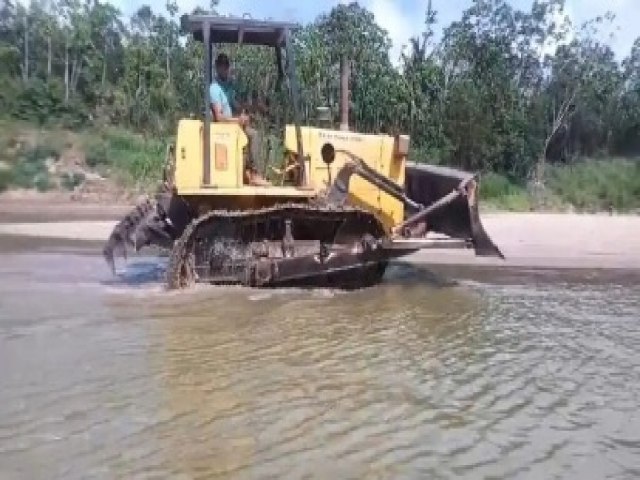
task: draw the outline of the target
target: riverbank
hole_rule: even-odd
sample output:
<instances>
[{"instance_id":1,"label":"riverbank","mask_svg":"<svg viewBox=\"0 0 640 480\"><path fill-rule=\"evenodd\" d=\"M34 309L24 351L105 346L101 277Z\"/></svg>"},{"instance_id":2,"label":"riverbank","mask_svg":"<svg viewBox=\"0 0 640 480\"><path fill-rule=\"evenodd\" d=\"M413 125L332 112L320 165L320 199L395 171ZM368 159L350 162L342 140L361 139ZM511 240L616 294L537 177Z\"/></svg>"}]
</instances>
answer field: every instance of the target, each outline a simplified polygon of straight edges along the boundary
<instances>
[{"instance_id":1,"label":"riverbank","mask_svg":"<svg viewBox=\"0 0 640 480\"><path fill-rule=\"evenodd\" d=\"M172 140L141 135L115 126L91 127L73 130L57 127L39 128L27 122L0 119L0 203L4 202L5 196L54 198L95 203L131 202L138 194L152 192L160 180L166 155L166 143ZM502 211L525 212L533 211L594 213L601 212L640 213L640 159L603 157L598 159L580 158L566 164L549 164L546 169L546 186L544 191L532 192L523 179L508 178L495 172L486 172L481 175L480 194L485 211ZM419 149L414 149L409 158L419 162L429 160Z\"/></svg>"},{"instance_id":2,"label":"riverbank","mask_svg":"<svg viewBox=\"0 0 640 480\"><path fill-rule=\"evenodd\" d=\"M559 268L574 269L640 269L640 216L592 214L504 213L488 212L481 214L483 225L490 236L505 255L506 260L476 257L472 250L424 250L408 256L404 260L419 264L458 265L501 267ZM109 205L26 202L0 202L0 235L6 236L70 241L105 242L119 218L130 209L129 205Z\"/></svg>"},{"instance_id":3,"label":"riverbank","mask_svg":"<svg viewBox=\"0 0 640 480\"><path fill-rule=\"evenodd\" d=\"M570 269L629 269L640 270L640 216L592 214L495 213L482 214L482 221L488 234L505 255L505 260L476 257L471 250L454 250L422 251L405 258L409 261L437 264Z\"/></svg>"}]
</instances>

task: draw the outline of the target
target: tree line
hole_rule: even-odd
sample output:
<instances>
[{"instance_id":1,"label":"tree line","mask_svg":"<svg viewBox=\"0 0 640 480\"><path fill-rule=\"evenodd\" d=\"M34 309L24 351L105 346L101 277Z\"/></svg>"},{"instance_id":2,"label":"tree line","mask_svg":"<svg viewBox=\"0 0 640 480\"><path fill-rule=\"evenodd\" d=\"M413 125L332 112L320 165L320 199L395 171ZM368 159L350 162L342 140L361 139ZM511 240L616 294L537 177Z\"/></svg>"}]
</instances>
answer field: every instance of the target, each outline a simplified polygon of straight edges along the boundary
<instances>
[{"instance_id":1,"label":"tree line","mask_svg":"<svg viewBox=\"0 0 640 480\"><path fill-rule=\"evenodd\" d=\"M445 164L471 170L494 171L520 182L542 173L546 163L574 162L594 156L632 156L640 154L640 37L623 61L618 61L611 47L601 39L601 27L616 20L608 15L574 27L564 14L564 0L534 0L530 10L519 10L504 0L475 0L459 19L444 28L438 41L433 34L439 18L430 3L425 13L424 33L410 40L400 59L390 59L391 43L388 33L377 24L372 13L357 3L341 4L302 27L294 37L304 123L314 123L318 107L328 107L336 126L339 122L340 59L350 59L350 128L365 132L399 132L411 135L414 160ZM71 128L112 123L160 137L173 134L178 117L202 114L202 45L181 33L177 1L168 0L163 12L144 5L127 19L113 5L95 0L34 0L26 7L14 0L0 0L0 107L3 115L40 123L59 122ZM278 74L273 53L262 48L226 46L244 96L257 95L270 99L269 122L275 129L292 120L291 107L278 88ZM191 13L215 13L216 1Z\"/></svg>"}]
</instances>

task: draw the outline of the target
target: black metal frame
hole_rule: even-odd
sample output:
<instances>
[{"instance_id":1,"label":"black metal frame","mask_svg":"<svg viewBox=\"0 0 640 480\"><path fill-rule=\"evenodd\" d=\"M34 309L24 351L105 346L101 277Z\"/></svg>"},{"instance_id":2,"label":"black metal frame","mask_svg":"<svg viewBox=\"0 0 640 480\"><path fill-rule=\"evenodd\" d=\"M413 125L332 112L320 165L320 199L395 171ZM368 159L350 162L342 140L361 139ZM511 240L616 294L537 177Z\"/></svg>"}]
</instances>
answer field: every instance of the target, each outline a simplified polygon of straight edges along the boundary
<instances>
[{"instance_id":1,"label":"black metal frame","mask_svg":"<svg viewBox=\"0 0 640 480\"><path fill-rule=\"evenodd\" d=\"M297 156L302 172L303 183L307 183L307 177L304 161L301 127L301 101L298 81L296 74L295 57L291 35L299 26L291 23L267 21L260 21L243 18L232 18L207 15L184 15L181 19L181 25L183 32L191 33L196 40L202 41L204 46L203 97L205 110L203 140L203 183L207 185L211 184L211 162L210 127L212 119L212 115L209 97L209 90L212 80L212 66L214 55L215 43L226 43L249 44L267 46L275 48L279 79L277 86L281 86L281 77L286 78L289 95L293 108L294 123L296 131ZM283 48L286 61L286 69L283 65Z\"/></svg>"}]
</instances>

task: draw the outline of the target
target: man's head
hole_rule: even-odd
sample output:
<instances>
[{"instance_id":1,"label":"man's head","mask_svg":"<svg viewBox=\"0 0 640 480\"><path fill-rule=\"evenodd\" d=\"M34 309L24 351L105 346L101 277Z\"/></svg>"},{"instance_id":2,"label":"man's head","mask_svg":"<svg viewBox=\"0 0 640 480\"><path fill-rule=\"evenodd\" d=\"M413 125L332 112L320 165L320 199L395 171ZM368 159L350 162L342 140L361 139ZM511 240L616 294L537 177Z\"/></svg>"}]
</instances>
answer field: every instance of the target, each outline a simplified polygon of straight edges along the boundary
<instances>
[{"instance_id":1,"label":"man's head","mask_svg":"<svg viewBox=\"0 0 640 480\"><path fill-rule=\"evenodd\" d=\"M218 78L225 82L229 78L230 64L229 59L227 55L221 52L217 57L215 63L216 72Z\"/></svg>"}]
</instances>

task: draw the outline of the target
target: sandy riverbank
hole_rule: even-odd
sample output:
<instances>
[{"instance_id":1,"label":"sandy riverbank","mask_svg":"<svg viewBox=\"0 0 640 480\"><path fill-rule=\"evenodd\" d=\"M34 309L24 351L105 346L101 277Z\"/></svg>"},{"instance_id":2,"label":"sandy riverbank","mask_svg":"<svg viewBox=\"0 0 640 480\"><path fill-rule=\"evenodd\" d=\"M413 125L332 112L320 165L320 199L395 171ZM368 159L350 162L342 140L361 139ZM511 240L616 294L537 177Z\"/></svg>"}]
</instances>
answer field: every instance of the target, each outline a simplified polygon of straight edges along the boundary
<instances>
[{"instance_id":1,"label":"sandy riverbank","mask_svg":"<svg viewBox=\"0 0 640 480\"><path fill-rule=\"evenodd\" d=\"M483 213L482 220L486 230L505 255L506 260L476 257L470 250L438 250L422 251L405 258L411 262L456 265L558 268L597 268L640 269L640 216L579 215L573 214L506 213ZM62 204L25 204L13 205L3 202L0 206L0 235L47 238L63 240L95 241L100 242L106 240L117 220L129 207L120 205Z\"/></svg>"},{"instance_id":2,"label":"sandy riverbank","mask_svg":"<svg viewBox=\"0 0 640 480\"><path fill-rule=\"evenodd\" d=\"M127 204L108 203L100 204L88 202L72 202L66 199L53 196L38 199L22 198L13 198L5 196L0 196L0 224L11 223L32 223L80 221L96 220L109 221L117 220L127 213L132 207Z\"/></svg>"},{"instance_id":3,"label":"sandy riverbank","mask_svg":"<svg viewBox=\"0 0 640 480\"><path fill-rule=\"evenodd\" d=\"M482 215L482 220L487 232L506 257L504 261L499 259L475 257L472 251L462 250L430 251L422 251L406 258L414 261L444 264L463 264L519 267L564 268L595 268L640 269L640 216L623 216L525 213L493 213Z\"/></svg>"}]
</instances>

